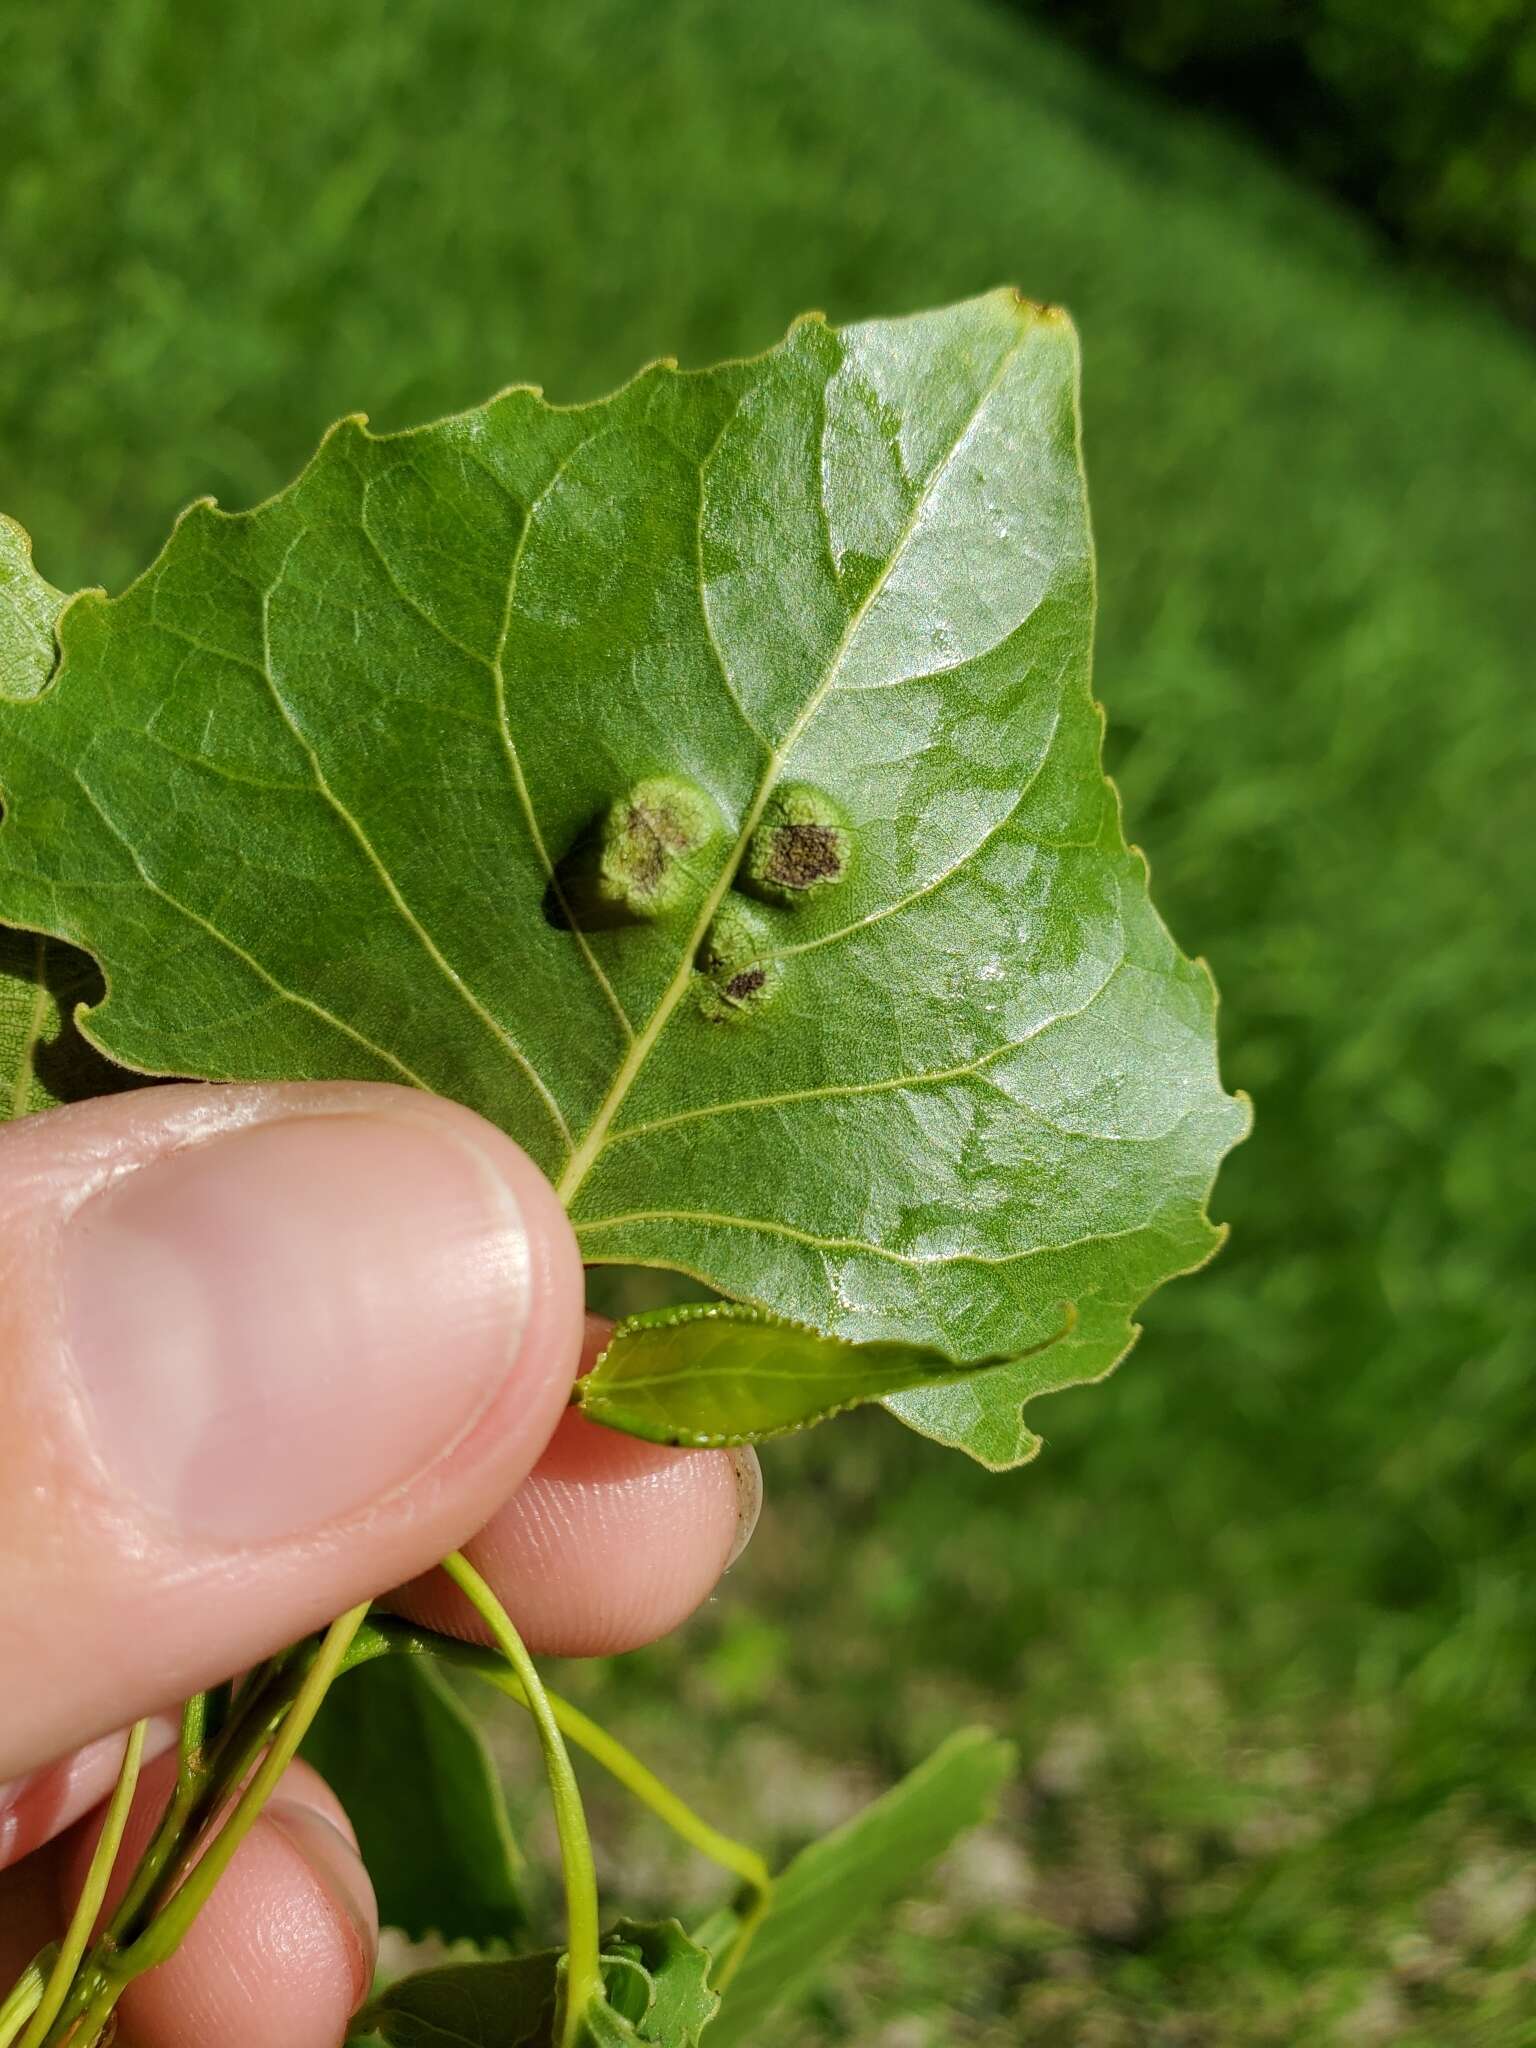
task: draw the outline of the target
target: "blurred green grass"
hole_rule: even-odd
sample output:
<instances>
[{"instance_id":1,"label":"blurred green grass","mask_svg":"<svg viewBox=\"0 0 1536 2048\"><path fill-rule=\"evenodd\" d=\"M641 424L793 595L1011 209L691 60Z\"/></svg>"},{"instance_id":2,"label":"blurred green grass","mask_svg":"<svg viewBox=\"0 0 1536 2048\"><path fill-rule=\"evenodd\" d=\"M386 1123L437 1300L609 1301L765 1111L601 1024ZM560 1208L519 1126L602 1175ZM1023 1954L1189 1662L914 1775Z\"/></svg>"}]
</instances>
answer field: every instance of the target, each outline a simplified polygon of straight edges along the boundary
<instances>
[{"instance_id":1,"label":"blurred green grass","mask_svg":"<svg viewBox=\"0 0 1536 2048\"><path fill-rule=\"evenodd\" d=\"M1084 335L1089 461L1103 565L1099 680L1128 811L1172 926L1223 984L1228 1077L1256 1095L1259 1123L1217 1197L1236 1234L1217 1267L1156 1301L1141 1348L1113 1382L1037 1408L1048 1449L1029 1473L992 1481L874 1417L838 1424L768 1458L774 1506L726 1596L674 1644L569 1681L721 1811L787 1845L968 1715L1013 1728L1033 1762L1010 1818L782 2033L783 2048L1002 2048L1010 2044L1536 2042L1536 1736L1531 1727L1536 1006L1530 969L1536 355L1486 311L1384 262L1367 233L1192 116L1169 115L981 0L670 0L656 7L333 0L259 8L71 1L0 18L0 504L35 531L39 564L56 582L124 582L195 493L247 504L286 479L339 412L401 426L529 377L563 400L595 393L662 351L690 363L765 344L809 304L842 319L936 303L1006 280L1072 308ZM629 1904L659 1903L678 1870L647 1831L604 1809Z\"/></svg>"}]
</instances>

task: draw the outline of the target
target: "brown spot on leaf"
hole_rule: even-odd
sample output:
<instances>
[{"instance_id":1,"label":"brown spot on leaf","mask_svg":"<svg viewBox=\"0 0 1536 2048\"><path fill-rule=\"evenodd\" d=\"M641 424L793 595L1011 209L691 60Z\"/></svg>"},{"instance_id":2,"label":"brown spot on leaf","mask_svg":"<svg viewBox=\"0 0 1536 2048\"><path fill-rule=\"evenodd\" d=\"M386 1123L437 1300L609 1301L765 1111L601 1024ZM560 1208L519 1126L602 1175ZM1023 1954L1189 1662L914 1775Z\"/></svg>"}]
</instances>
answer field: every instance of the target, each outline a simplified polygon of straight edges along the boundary
<instances>
[{"instance_id":1,"label":"brown spot on leaf","mask_svg":"<svg viewBox=\"0 0 1536 2048\"><path fill-rule=\"evenodd\" d=\"M747 893L784 908L798 908L819 891L840 885L848 874L853 847L852 835L842 811L829 793L809 784L789 784L774 792L763 809L761 821L751 836L739 874L738 886Z\"/></svg>"},{"instance_id":2,"label":"brown spot on leaf","mask_svg":"<svg viewBox=\"0 0 1536 2048\"><path fill-rule=\"evenodd\" d=\"M733 976L725 985L724 993L731 1001L742 1002L763 989L767 979L766 969L758 964Z\"/></svg>"},{"instance_id":3,"label":"brown spot on leaf","mask_svg":"<svg viewBox=\"0 0 1536 2048\"><path fill-rule=\"evenodd\" d=\"M764 878L785 888L806 889L818 882L836 879L841 874L844 863L843 834L835 827L819 823L785 823L773 830L770 850L764 866Z\"/></svg>"}]
</instances>

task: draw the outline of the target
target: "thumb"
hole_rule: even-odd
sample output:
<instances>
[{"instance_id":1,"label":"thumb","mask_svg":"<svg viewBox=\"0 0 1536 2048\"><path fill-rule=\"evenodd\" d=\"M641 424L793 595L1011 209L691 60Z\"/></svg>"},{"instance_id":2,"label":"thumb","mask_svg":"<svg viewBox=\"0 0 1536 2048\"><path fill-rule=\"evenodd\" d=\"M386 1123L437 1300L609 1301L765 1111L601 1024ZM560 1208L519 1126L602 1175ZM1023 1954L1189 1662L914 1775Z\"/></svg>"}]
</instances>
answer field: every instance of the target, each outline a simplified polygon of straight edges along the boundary
<instances>
[{"instance_id":1,"label":"thumb","mask_svg":"<svg viewBox=\"0 0 1536 2048\"><path fill-rule=\"evenodd\" d=\"M409 1089L330 1085L157 1088L76 1106L0 1128L0 1781L229 1675L367 1597L410 1577L468 1538L521 1483L559 1420L578 1361L582 1329L581 1267L572 1232L548 1184L518 1147L472 1113Z\"/></svg>"}]
</instances>

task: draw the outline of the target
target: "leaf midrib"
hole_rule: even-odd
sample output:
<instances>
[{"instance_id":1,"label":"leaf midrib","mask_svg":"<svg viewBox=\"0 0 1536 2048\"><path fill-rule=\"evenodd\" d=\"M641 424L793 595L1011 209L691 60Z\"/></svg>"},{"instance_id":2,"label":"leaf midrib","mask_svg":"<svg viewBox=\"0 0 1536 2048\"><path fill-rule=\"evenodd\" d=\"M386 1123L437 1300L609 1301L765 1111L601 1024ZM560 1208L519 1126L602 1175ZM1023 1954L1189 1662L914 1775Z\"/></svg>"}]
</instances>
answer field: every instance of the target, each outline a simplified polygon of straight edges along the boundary
<instances>
[{"instance_id":1,"label":"leaf midrib","mask_svg":"<svg viewBox=\"0 0 1536 2048\"><path fill-rule=\"evenodd\" d=\"M632 1044L588 1130L570 1156L555 1188L568 1211L603 1149L613 1121L694 977L696 956L735 878L780 774L804 732L835 688L846 660L865 621L903 557L935 493L1025 344L1025 331L1010 345L941 461L935 467L907 517L877 578L848 620L822 676L782 740L772 750L736 840L682 950L679 966L640 1034ZM701 605L707 606L701 586Z\"/></svg>"}]
</instances>

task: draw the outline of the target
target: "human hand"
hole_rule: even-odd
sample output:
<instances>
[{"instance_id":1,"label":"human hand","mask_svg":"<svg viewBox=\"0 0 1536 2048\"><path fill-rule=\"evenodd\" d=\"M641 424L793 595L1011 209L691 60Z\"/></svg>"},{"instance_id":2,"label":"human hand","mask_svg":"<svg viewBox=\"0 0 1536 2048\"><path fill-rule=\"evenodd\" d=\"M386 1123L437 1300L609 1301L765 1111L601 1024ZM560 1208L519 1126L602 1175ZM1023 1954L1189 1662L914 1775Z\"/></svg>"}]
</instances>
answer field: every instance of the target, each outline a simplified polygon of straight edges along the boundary
<instances>
[{"instance_id":1,"label":"human hand","mask_svg":"<svg viewBox=\"0 0 1536 2048\"><path fill-rule=\"evenodd\" d=\"M146 1842L174 1777L175 1705L391 1587L393 1606L421 1621L470 1636L475 1621L432 1563L465 1546L533 1648L564 1655L612 1653L663 1634L704 1598L749 1531L757 1503L752 1454L666 1452L593 1427L566 1409L571 1381L601 1335L584 1317L581 1263L571 1228L544 1178L512 1142L470 1112L403 1088L323 1085L154 1088L57 1111L0 1128L0 1995L68 1917L132 1721L159 1713L120 1871ZM119 2007L121 2048L335 2048L369 1986L378 1938L374 1897L341 1806L312 1771L294 1765L177 1954L132 1987Z\"/></svg>"}]
</instances>

